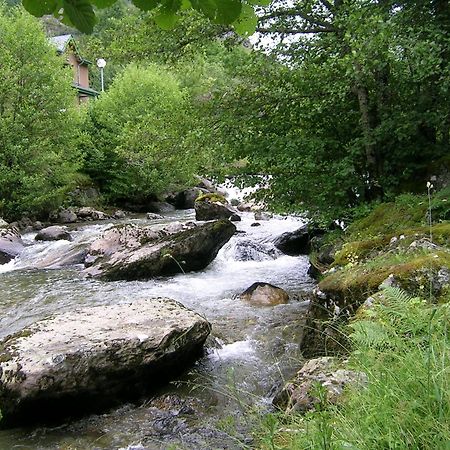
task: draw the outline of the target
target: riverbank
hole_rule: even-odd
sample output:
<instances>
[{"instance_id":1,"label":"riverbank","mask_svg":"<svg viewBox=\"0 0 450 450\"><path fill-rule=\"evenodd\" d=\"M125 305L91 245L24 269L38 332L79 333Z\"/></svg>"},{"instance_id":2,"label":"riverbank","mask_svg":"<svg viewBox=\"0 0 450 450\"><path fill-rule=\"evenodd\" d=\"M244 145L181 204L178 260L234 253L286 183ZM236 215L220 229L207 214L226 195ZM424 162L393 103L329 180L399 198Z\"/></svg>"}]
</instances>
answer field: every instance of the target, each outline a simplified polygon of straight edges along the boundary
<instances>
[{"instance_id":1,"label":"riverbank","mask_svg":"<svg viewBox=\"0 0 450 450\"><path fill-rule=\"evenodd\" d=\"M321 272L314 299L310 306L302 349L305 356L312 358L322 355L337 355L333 367L365 374L367 383L348 383L339 399L330 395L332 370L322 370L316 377L314 387L306 386L303 378L299 377L289 404L281 412L265 417L261 428L265 430L259 444L261 448L282 449L343 449L446 448L450 439L450 374L449 307L450 293L450 224L448 220L448 192L442 191L434 196L402 196L394 202L377 206L371 213L352 224L345 233L335 232L317 243L311 258L316 273ZM307 407L300 410L292 407L299 399L308 400Z\"/></svg>"}]
</instances>

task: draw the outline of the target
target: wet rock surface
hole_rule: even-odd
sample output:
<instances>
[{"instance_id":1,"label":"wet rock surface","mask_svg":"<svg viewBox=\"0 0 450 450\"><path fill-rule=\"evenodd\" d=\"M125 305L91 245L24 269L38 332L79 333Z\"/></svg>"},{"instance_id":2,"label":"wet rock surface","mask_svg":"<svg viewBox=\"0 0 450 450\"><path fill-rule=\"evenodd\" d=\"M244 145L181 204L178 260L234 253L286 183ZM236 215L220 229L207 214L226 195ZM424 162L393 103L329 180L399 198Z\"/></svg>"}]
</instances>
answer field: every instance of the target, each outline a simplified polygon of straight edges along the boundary
<instances>
[{"instance_id":1,"label":"wet rock surface","mask_svg":"<svg viewBox=\"0 0 450 450\"><path fill-rule=\"evenodd\" d=\"M235 259L238 261L255 261L274 260L279 256L279 252L275 249L250 240L251 239L245 240L244 239L239 241L236 246L235 253Z\"/></svg>"},{"instance_id":2,"label":"wet rock surface","mask_svg":"<svg viewBox=\"0 0 450 450\"><path fill-rule=\"evenodd\" d=\"M24 245L18 230L14 227L6 227L4 228L0 228L0 264L4 264L10 261L20 254L24 248Z\"/></svg>"},{"instance_id":3,"label":"wet rock surface","mask_svg":"<svg viewBox=\"0 0 450 450\"><path fill-rule=\"evenodd\" d=\"M66 240L71 241L71 236L65 227L57 226L50 226L39 231L35 236L35 240L47 241Z\"/></svg>"},{"instance_id":4,"label":"wet rock surface","mask_svg":"<svg viewBox=\"0 0 450 450\"><path fill-rule=\"evenodd\" d=\"M185 368L198 356L210 330L210 325L205 319L173 300L165 298L140 299L131 303L107 306L90 307L44 319L3 340L0 344L0 401L2 406L3 426L13 425L18 421L40 420L46 413L55 417L77 411L101 408L119 399L138 394L166 382Z\"/></svg>"},{"instance_id":5,"label":"wet rock surface","mask_svg":"<svg viewBox=\"0 0 450 450\"><path fill-rule=\"evenodd\" d=\"M164 218L162 215L155 213L150 212L146 214L147 219L150 220L160 220Z\"/></svg>"},{"instance_id":6,"label":"wet rock surface","mask_svg":"<svg viewBox=\"0 0 450 450\"><path fill-rule=\"evenodd\" d=\"M219 202L205 200L195 202L195 206L196 220L203 221L213 220L220 219L227 219L233 217L234 220L237 221L238 214L230 207Z\"/></svg>"},{"instance_id":7,"label":"wet rock surface","mask_svg":"<svg viewBox=\"0 0 450 450\"><path fill-rule=\"evenodd\" d=\"M366 373L353 371L343 368L343 364L333 357L322 357L307 361L291 381L286 384L282 391L277 394L273 401L274 405L286 412L306 412L313 409L322 401L319 397L317 386L319 384L325 391L325 398L328 403L336 404L342 396L345 388L350 385L364 388L368 381Z\"/></svg>"},{"instance_id":8,"label":"wet rock surface","mask_svg":"<svg viewBox=\"0 0 450 450\"><path fill-rule=\"evenodd\" d=\"M175 211L175 207L171 204L167 202L152 201L154 202L149 202L147 205L147 210L150 212L159 214L163 213L167 213Z\"/></svg>"},{"instance_id":9,"label":"wet rock surface","mask_svg":"<svg viewBox=\"0 0 450 450\"><path fill-rule=\"evenodd\" d=\"M274 243L277 248L285 254L292 256L296 256L302 254L307 254L310 249L310 234L306 225L292 232L288 232L284 233L275 240Z\"/></svg>"},{"instance_id":10,"label":"wet rock surface","mask_svg":"<svg viewBox=\"0 0 450 450\"><path fill-rule=\"evenodd\" d=\"M239 298L250 303L254 305L261 306L273 306L281 304L286 304L289 300L289 296L287 292L280 288L275 286L268 283L260 282L256 282L239 295Z\"/></svg>"},{"instance_id":11,"label":"wet rock surface","mask_svg":"<svg viewBox=\"0 0 450 450\"><path fill-rule=\"evenodd\" d=\"M234 234L236 227L227 220L207 223L197 226L193 223L182 225L171 224L169 228L157 231L148 227L141 227L129 225L115 227L105 232L102 238L94 242L90 247L86 262L90 267L84 272L88 275L109 280L124 280L147 279L161 275L166 275L203 269L214 259L220 249Z\"/></svg>"},{"instance_id":12,"label":"wet rock surface","mask_svg":"<svg viewBox=\"0 0 450 450\"><path fill-rule=\"evenodd\" d=\"M199 188L194 187L194 188L187 189L170 195L165 199L177 209L190 209L194 208L195 201L199 195L210 192L204 188Z\"/></svg>"}]
</instances>

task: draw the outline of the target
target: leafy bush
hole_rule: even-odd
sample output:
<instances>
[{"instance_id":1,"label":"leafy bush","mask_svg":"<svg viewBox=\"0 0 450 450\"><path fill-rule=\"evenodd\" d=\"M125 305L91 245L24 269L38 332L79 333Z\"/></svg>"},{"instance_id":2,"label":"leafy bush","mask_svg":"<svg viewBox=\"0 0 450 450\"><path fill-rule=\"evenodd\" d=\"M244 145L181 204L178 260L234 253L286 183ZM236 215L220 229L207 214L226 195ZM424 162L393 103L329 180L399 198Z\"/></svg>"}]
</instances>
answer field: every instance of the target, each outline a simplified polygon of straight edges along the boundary
<instances>
[{"instance_id":1,"label":"leafy bush","mask_svg":"<svg viewBox=\"0 0 450 450\"><path fill-rule=\"evenodd\" d=\"M76 152L78 114L75 108L75 95L71 87L71 70L63 65L63 59L57 56L55 50L48 42L38 21L17 8L8 11L0 5L0 144L0 215L10 219L19 218L22 214L43 215L55 207L62 201L64 194L72 183L79 157Z\"/></svg>"},{"instance_id":2,"label":"leafy bush","mask_svg":"<svg viewBox=\"0 0 450 450\"><path fill-rule=\"evenodd\" d=\"M186 183L192 178L200 156L187 146L184 137L190 127L188 106L183 92L174 77L162 68L155 65L144 67L129 65L120 76L116 77L109 90L96 101L91 110L87 128L92 140L86 148L84 171L94 179L111 202L134 201L144 201L152 196Z\"/></svg>"}]
</instances>

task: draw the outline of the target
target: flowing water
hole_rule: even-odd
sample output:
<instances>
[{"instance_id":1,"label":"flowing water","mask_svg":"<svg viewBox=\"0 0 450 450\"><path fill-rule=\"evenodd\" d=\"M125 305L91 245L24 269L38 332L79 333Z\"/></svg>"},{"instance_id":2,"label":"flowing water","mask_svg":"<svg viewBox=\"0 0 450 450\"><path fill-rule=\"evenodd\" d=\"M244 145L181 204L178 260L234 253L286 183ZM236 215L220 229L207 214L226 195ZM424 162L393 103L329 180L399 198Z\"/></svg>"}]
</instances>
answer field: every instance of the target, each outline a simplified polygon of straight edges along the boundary
<instances>
[{"instance_id":1,"label":"flowing water","mask_svg":"<svg viewBox=\"0 0 450 450\"><path fill-rule=\"evenodd\" d=\"M83 225L72 229L73 241L35 242L33 233L25 235L26 249L18 259L0 267L0 338L10 334L37 320L53 314L85 306L119 303L141 298L165 296L175 299L206 317L213 325L212 335L207 342L205 354L190 371L162 390L138 404L128 404L102 414L92 415L53 427L22 428L0 431L0 450L19 449L158 449L174 448L209 449L241 448L251 444L250 421L254 410L263 412L268 409L274 389L299 366L298 342L307 303L297 293L310 291L314 284L307 274L308 262L306 257L292 257L280 254L273 245L272 240L282 232L296 230L301 224L300 218L280 217L260 222L262 226L252 227L253 214L243 213L243 221L236 223L239 231L221 250L215 260L203 271L144 281L124 282L105 282L84 278L81 273L82 266L78 264L81 251L115 221ZM269 282L287 290L291 297L289 304L272 307L257 307L246 304L235 296L257 281ZM162 220L150 222L156 227L172 221L194 220L193 210L171 213ZM150 224L145 218L136 217L125 221L141 224Z\"/></svg>"}]
</instances>

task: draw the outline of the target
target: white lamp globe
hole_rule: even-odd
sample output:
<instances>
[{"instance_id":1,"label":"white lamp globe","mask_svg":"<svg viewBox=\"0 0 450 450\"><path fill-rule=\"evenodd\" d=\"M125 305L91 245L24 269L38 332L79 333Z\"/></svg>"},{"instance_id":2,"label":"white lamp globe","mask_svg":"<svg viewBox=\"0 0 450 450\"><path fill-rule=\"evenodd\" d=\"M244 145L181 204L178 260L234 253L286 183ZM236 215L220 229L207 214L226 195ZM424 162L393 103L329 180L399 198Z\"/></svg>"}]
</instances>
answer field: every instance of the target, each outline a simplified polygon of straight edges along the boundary
<instances>
[{"instance_id":1,"label":"white lamp globe","mask_svg":"<svg viewBox=\"0 0 450 450\"><path fill-rule=\"evenodd\" d=\"M101 69L105 67L106 66L106 62L105 59L101 58L99 58L96 63L97 65L97 67L101 68Z\"/></svg>"}]
</instances>

